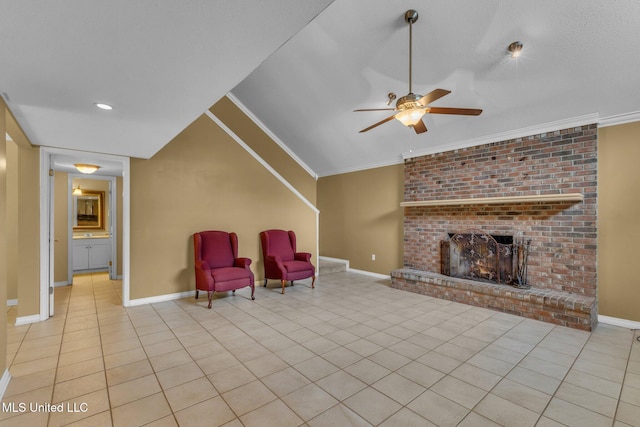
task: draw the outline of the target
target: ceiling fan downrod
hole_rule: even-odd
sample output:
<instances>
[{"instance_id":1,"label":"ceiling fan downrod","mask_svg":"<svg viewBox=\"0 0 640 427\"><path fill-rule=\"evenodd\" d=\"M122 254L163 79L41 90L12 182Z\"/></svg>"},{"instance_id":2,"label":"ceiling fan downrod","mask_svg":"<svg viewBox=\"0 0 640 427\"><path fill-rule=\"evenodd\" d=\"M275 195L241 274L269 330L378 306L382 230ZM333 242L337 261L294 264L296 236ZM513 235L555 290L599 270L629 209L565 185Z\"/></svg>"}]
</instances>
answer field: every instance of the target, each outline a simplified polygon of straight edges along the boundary
<instances>
[{"instance_id":1,"label":"ceiling fan downrod","mask_svg":"<svg viewBox=\"0 0 640 427\"><path fill-rule=\"evenodd\" d=\"M412 94L412 34L412 24L416 22L419 16L416 10L411 9L406 11L404 17L405 21L409 24L409 80L409 94Z\"/></svg>"}]
</instances>

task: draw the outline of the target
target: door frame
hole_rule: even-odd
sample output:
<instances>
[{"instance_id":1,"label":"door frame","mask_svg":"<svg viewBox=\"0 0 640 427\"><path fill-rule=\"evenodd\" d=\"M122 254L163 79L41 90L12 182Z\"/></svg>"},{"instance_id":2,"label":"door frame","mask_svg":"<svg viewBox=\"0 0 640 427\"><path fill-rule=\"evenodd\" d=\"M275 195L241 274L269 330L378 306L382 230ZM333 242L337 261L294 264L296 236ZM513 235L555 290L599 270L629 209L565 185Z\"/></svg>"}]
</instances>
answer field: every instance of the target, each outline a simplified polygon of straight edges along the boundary
<instances>
[{"instance_id":1,"label":"door frame","mask_svg":"<svg viewBox=\"0 0 640 427\"><path fill-rule=\"evenodd\" d=\"M122 225L122 297L124 306L129 306L130 272L130 157L85 152L78 150L71 150L46 147L40 147L40 272L40 305L39 320L43 321L48 319L52 313L51 307L53 300L50 293L54 286L53 269L54 244L52 220L53 222L53 176L49 176L53 165L53 159L56 154L75 157L80 161L87 157L120 163L122 167L123 187L122 210L123 214Z\"/></svg>"}]
</instances>

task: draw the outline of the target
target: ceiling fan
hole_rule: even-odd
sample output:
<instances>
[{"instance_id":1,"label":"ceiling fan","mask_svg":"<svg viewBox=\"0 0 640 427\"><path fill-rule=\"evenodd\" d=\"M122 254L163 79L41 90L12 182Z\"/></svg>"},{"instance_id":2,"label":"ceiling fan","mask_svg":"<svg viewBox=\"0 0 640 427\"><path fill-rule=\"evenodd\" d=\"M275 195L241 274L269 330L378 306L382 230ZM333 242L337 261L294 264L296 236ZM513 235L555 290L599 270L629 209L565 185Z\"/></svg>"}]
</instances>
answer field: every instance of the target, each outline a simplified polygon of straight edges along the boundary
<instances>
[{"instance_id":1,"label":"ceiling fan","mask_svg":"<svg viewBox=\"0 0 640 427\"><path fill-rule=\"evenodd\" d=\"M404 19L409 25L409 93L397 100L395 108L356 109L355 112L370 111L396 111L396 113L360 131L360 133L366 132L395 118L401 122L405 126L412 127L417 134L423 133L428 130L422 119L425 114L440 114L469 115L476 116L482 113L482 109L435 107L428 106L433 102L450 93L452 91L441 89L436 89L429 93L423 96L412 92L412 24L418 20L418 14L416 10L411 9L404 13ZM389 103L395 98L395 94L389 94Z\"/></svg>"}]
</instances>

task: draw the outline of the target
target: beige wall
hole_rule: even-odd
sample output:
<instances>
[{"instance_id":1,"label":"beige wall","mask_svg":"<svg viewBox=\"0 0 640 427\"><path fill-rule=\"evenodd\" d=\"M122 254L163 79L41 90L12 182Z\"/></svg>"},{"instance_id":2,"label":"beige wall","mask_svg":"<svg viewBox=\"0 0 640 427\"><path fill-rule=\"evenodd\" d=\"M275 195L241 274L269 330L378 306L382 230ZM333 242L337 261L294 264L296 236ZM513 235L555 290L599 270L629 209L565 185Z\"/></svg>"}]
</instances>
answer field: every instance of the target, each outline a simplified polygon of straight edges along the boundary
<instances>
[{"instance_id":1,"label":"beige wall","mask_svg":"<svg viewBox=\"0 0 640 427\"><path fill-rule=\"evenodd\" d=\"M0 311L0 376L4 375L7 365L7 328L3 326L7 324L7 312L6 308L7 294L7 281L8 277L7 268L8 254L9 250L8 248L7 231L8 227L7 218L7 169L9 166L7 162L6 150L7 144L5 136L7 131L6 124L7 108L2 98L0 98L0 306L2 309Z\"/></svg>"},{"instance_id":2,"label":"beige wall","mask_svg":"<svg viewBox=\"0 0 640 427\"><path fill-rule=\"evenodd\" d=\"M40 220L39 215L40 209L39 166L39 147L26 147L18 146L18 192L19 196L18 205L19 212L18 229L19 242L18 247L18 317L30 316L39 314L40 278L40 246Z\"/></svg>"},{"instance_id":3,"label":"beige wall","mask_svg":"<svg viewBox=\"0 0 640 427\"><path fill-rule=\"evenodd\" d=\"M6 150L7 169L6 171L7 217L7 224L18 224L19 215L18 202L18 172L17 168L18 162L18 148L14 141L7 141ZM18 296L17 284L18 282L18 253L16 249L8 251L7 264L7 300L17 300ZM18 248L18 228L14 226L8 226L6 234L7 238L8 248Z\"/></svg>"},{"instance_id":4,"label":"beige wall","mask_svg":"<svg viewBox=\"0 0 640 427\"><path fill-rule=\"evenodd\" d=\"M394 269L401 268L403 260L403 210L400 206L404 192L404 173L403 164L319 178L318 183L318 206L320 210L320 255L349 260L351 268L388 275ZM372 254L376 255L376 260L372 262Z\"/></svg>"},{"instance_id":5,"label":"beige wall","mask_svg":"<svg viewBox=\"0 0 640 427\"><path fill-rule=\"evenodd\" d=\"M317 191L316 180L302 167L267 135L228 98L224 97L209 110L221 120L253 150L286 180L290 183L306 198L313 204L316 204Z\"/></svg>"},{"instance_id":6,"label":"beige wall","mask_svg":"<svg viewBox=\"0 0 640 427\"><path fill-rule=\"evenodd\" d=\"M259 232L270 227L296 230L299 251L311 252L317 263L316 244L316 213L298 198L209 118L204 114L149 160L131 159L131 299L195 290L192 233L205 230L235 231L239 238L239 255L253 259L252 268L258 281L263 277Z\"/></svg>"},{"instance_id":7,"label":"beige wall","mask_svg":"<svg viewBox=\"0 0 640 427\"><path fill-rule=\"evenodd\" d=\"M599 314L629 320L640 321L640 281L635 266L638 250L637 243L640 239L640 222L637 217L640 210L640 191L637 186L640 181L640 169L636 161L640 156L640 122L608 127L599 129L598 168L598 231L598 282Z\"/></svg>"}]
</instances>

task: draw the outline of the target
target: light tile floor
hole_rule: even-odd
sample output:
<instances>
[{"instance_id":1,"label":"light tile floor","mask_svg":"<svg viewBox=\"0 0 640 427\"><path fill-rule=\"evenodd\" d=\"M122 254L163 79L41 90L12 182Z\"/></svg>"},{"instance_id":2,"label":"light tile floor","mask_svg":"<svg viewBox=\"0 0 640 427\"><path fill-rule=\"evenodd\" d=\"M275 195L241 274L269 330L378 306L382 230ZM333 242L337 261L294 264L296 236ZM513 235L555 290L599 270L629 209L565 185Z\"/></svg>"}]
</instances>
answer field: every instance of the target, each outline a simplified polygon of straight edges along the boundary
<instances>
[{"instance_id":1,"label":"light tile floor","mask_svg":"<svg viewBox=\"0 0 640 427\"><path fill-rule=\"evenodd\" d=\"M9 310L8 357L12 379L4 396L0 422L2 426L263 426L500 426L640 426L640 344L637 332L601 324L592 334L393 289L386 282L347 272L320 276L315 290L304 280L280 294L277 281L256 289L256 301L250 301L248 288L216 297L211 310L206 309L206 298L191 298L129 308L121 307L120 282L108 280L106 274L77 275L72 286L56 289L56 316L45 322L14 327L15 309Z\"/></svg>"}]
</instances>

